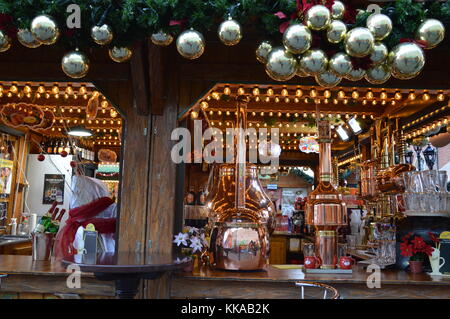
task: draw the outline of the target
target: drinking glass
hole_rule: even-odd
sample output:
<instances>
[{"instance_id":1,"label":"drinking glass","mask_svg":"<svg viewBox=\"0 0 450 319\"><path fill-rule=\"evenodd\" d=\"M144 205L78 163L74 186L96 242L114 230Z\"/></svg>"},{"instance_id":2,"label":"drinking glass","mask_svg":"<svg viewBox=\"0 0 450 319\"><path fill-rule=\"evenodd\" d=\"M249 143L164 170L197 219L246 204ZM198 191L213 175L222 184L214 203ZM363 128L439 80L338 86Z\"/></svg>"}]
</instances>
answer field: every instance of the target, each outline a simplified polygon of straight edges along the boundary
<instances>
[{"instance_id":1,"label":"drinking glass","mask_svg":"<svg viewBox=\"0 0 450 319\"><path fill-rule=\"evenodd\" d=\"M315 256L315 248L314 243L304 243L303 248L303 253L304 257Z\"/></svg>"},{"instance_id":2,"label":"drinking glass","mask_svg":"<svg viewBox=\"0 0 450 319\"><path fill-rule=\"evenodd\" d=\"M437 185L439 189L439 191L446 192L447 190L447 186L448 178L447 171L438 171L437 175Z\"/></svg>"},{"instance_id":3,"label":"drinking glass","mask_svg":"<svg viewBox=\"0 0 450 319\"><path fill-rule=\"evenodd\" d=\"M337 247L337 260L339 261L341 257L347 256L348 245L344 243L339 243Z\"/></svg>"},{"instance_id":4,"label":"drinking glass","mask_svg":"<svg viewBox=\"0 0 450 319\"><path fill-rule=\"evenodd\" d=\"M421 172L423 187L423 191L428 192L434 192L436 191L437 179L437 171L433 170L427 170Z\"/></svg>"},{"instance_id":5,"label":"drinking glass","mask_svg":"<svg viewBox=\"0 0 450 319\"><path fill-rule=\"evenodd\" d=\"M439 209L437 209L441 212L445 212L447 209L447 192L441 191L439 193L438 191L439 205Z\"/></svg>"},{"instance_id":6,"label":"drinking glass","mask_svg":"<svg viewBox=\"0 0 450 319\"><path fill-rule=\"evenodd\" d=\"M405 187L405 191L408 192L413 192L414 190L414 186L413 188L414 182L414 171L409 171L411 172L404 172L402 178L403 176L403 179Z\"/></svg>"},{"instance_id":7,"label":"drinking glass","mask_svg":"<svg viewBox=\"0 0 450 319\"><path fill-rule=\"evenodd\" d=\"M422 181L422 176L420 171L415 171L410 173L412 173L411 189L414 193L415 192L419 193L424 191L424 189Z\"/></svg>"},{"instance_id":8,"label":"drinking glass","mask_svg":"<svg viewBox=\"0 0 450 319\"><path fill-rule=\"evenodd\" d=\"M356 246L356 235L346 235L347 242L349 247L351 248L355 248Z\"/></svg>"}]
</instances>

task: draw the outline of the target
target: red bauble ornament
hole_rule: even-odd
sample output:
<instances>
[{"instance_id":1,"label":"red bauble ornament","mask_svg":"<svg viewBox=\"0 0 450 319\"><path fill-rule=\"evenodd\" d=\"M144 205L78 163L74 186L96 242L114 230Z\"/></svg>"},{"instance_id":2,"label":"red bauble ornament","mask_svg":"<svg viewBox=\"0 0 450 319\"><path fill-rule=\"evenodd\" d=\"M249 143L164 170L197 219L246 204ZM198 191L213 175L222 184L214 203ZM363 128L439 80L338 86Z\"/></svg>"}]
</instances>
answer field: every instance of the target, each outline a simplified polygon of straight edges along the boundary
<instances>
[{"instance_id":1,"label":"red bauble ornament","mask_svg":"<svg viewBox=\"0 0 450 319\"><path fill-rule=\"evenodd\" d=\"M71 161L70 164L71 167L73 168L77 167L77 162L75 161Z\"/></svg>"},{"instance_id":2,"label":"red bauble ornament","mask_svg":"<svg viewBox=\"0 0 450 319\"><path fill-rule=\"evenodd\" d=\"M45 160L45 156L43 154L39 154L37 158L39 162L40 161L41 162Z\"/></svg>"},{"instance_id":3,"label":"red bauble ornament","mask_svg":"<svg viewBox=\"0 0 450 319\"><path fill-rule=\"evenodd\" d=\"M68 153L66 151L62 151L60 154L63 158L67 157Z\"/></svg>"}]
</instances>

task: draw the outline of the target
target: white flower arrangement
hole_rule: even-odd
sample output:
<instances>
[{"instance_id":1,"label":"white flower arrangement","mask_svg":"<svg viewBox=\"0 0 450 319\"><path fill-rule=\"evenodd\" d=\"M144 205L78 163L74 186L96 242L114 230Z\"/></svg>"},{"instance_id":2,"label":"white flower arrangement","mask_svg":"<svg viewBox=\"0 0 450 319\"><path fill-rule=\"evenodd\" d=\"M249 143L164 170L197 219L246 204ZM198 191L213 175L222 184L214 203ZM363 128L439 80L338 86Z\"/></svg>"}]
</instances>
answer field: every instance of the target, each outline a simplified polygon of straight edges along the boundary
<instances>
[{"instance_id":1,"label":"white flower arrangement","mask_svg":"<svg viewBox=\"0 0 450 319\"><path fill-rule=\"evenodd\" d=\"M202 252L204 248L208 248L209 244L206 238L204 230L193 227L186 227L183 231L174 236L173 242L178 246L182 245L185 248L189 248L193 251L191 253Z\"/></svg>"}]
</instances>

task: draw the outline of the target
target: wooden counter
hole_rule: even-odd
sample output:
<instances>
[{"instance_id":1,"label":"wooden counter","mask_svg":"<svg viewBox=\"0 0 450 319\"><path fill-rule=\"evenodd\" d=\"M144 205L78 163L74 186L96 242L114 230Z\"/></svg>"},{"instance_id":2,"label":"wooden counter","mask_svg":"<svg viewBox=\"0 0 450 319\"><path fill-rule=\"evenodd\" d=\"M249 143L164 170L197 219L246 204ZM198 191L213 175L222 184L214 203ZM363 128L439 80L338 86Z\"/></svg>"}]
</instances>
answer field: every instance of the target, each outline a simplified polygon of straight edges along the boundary
<instances>
[{"instance_id":1,"label":"wooden counter","mask_svg":"<svg viewBox=\"0 0 450 319\"><path fill-rule=\"evenodd\" d=\"M46 298L109 298L114 297L115 293L114 288L114 283L109 281L99 281L91 273L82 273L81 278L81 287L77 289L67 287L67 279L69 275L61 264L61 262L54 259L50 261L33 261L31 256L9 255L0 255L0 273L9 275L5 278L1 278L0 287L0 299L31 298L35 298L39 299Z\"/></svg>"},{"instance_id":2,"label":"wooden counter","mask_svg":"<svg viewBox=\"0 0 450 319\"><path fill-rule=\"evenodd\" d=\"M297 269L278 269L269 265L265 271L255 272L214 271L203 266L197 273L185 273L181 275L175 275L172 280L171 297L178 298L299 298L299 289L294 286L294 282L300 279L301 270ZM367 278L372 273L368 273L360 266L356 266L351 274L305 274L305 280L324 283L334 286L344 299L361 298L438 298L450 299L450 277L432 277L426 274L413 274L397 270L382 270L380 275L381 283L381 288L375 288L371 289L367 287Z\"/></svg>"}]
</instances>

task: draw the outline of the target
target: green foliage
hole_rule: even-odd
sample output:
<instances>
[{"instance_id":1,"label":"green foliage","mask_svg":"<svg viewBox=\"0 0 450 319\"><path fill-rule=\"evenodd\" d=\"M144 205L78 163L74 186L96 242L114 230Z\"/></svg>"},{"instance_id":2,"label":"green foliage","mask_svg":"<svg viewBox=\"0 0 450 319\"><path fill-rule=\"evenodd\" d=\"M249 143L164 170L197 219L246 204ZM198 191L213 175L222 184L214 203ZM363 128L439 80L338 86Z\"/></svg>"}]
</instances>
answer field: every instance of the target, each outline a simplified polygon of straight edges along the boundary
<instances>
[{"instance_id":1,"label":"green foliage","mask_svg":"<svg viewBox=\"0 0 450 319\"><path fill-rule=\"evenodd\" d=\"M297 0L159 0L24 0L18 1L0 0L0 13L12 16L15 28L29 28L32 19L39 14L48 14L56 20L61 30L62 38L57 44L70 47L96 46L90 39L90 30L92 26L105 23L109 24L114 29L114 39L112 45L129 45L136 41L141 40L160 30L176 35L183 30L191 27L201 32L215 31L219 23L229 15L240 22L244 28L257 32L262 38L279 42L281 38L279 31L279 27L281 23L290 21L291 15L296 13L297 7ZM398 0L383 5L382 12L390 16L394 24L393 33L384 41L390 49L395 46L401 38L413 38L419 24L426 18L437 18L446 25L450 25L450 2L418 2L411 0ZM73 3L81 7L82 29L68 30L66 26L66 21L68 14L66 10L67 6ZM356 26L364 26L370 13L362 11L357 17ZM287 18L281 19L273 14L283 12ZM170 21L179 21L171 25ZM334 49L342 49L335 46Z\"/></svg>"}]
</instances>

